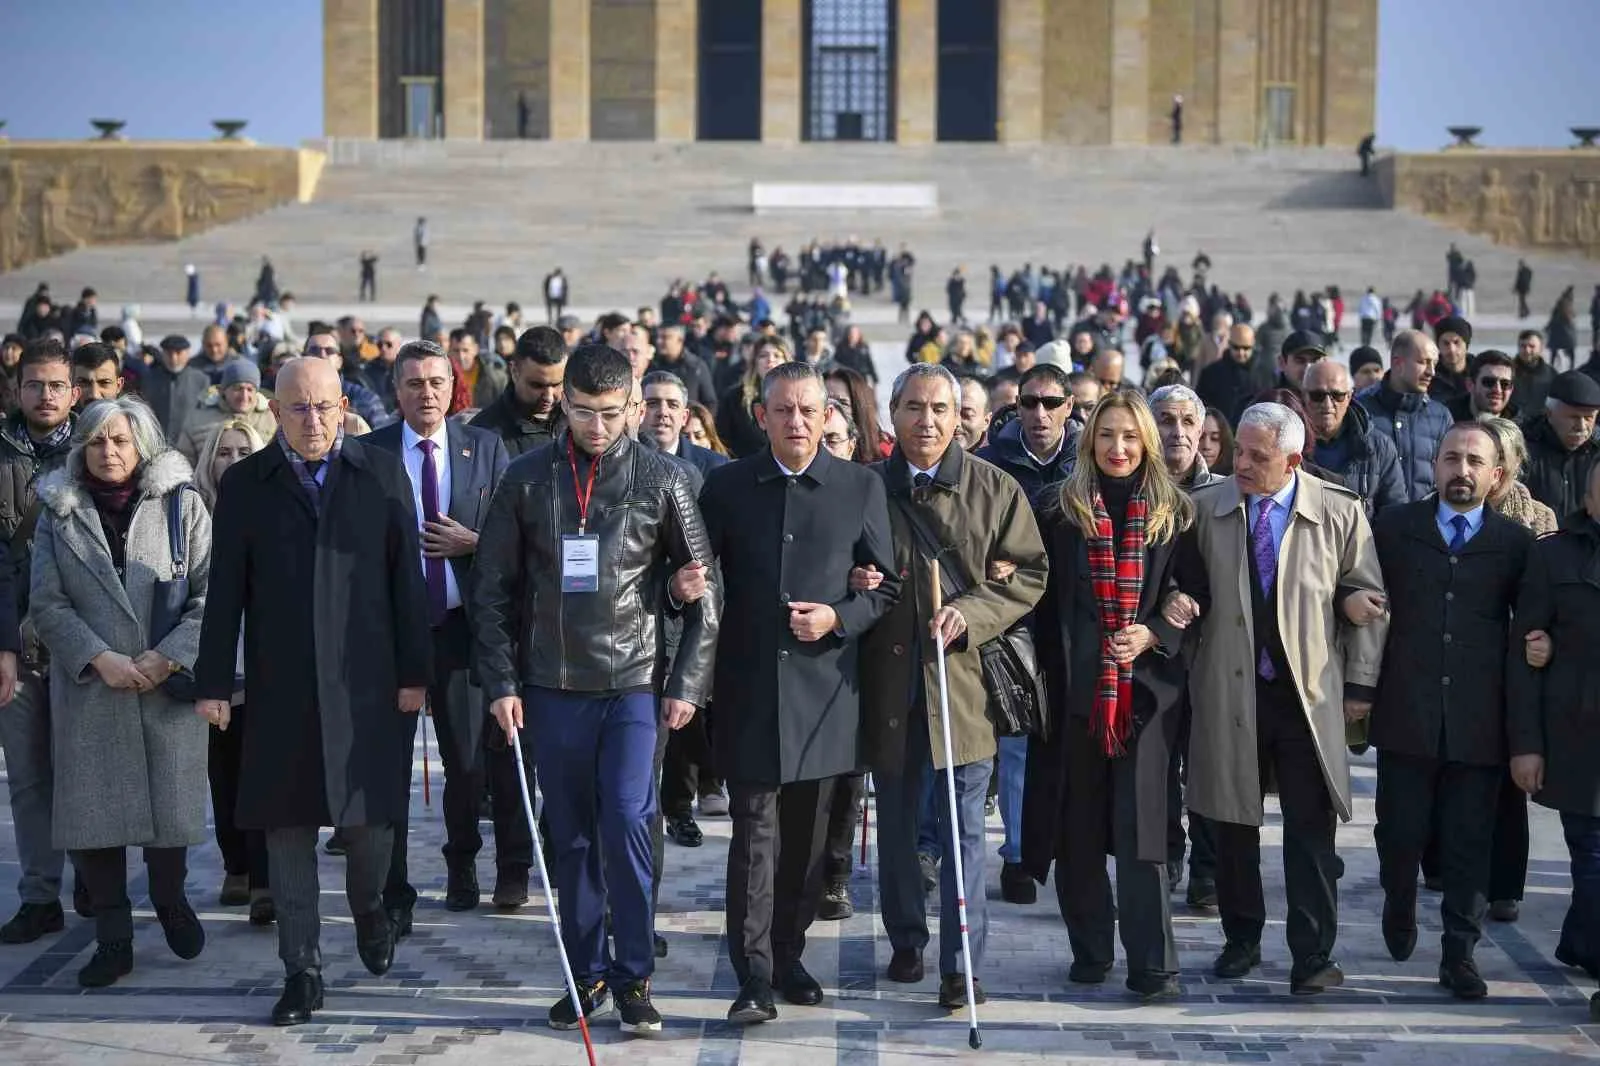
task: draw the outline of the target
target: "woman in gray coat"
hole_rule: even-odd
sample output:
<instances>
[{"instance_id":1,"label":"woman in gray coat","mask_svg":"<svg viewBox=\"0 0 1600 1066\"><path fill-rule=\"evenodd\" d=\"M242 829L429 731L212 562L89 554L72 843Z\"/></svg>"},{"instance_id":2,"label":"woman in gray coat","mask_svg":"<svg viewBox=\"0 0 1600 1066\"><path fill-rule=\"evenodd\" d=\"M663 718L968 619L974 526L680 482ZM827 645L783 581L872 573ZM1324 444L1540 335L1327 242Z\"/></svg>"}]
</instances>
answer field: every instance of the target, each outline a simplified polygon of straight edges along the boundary
<instances>
[{"instance_id":1,"label":"woman in gray coat","mask_svg":"<svg viewBox=\"0 0 1600 1066\"><path fill-rule=\"evenodd\" d=\"M89 890L96 918L98 950L77 977L84 987L108 986L132 970L132 914L127 892L126 847L143 847L151 895L169 946L180 958L193 959L204 948L204 932L185 896L186 848L204 841L208 730L190 704L173 700L159 686L180 671L191 671L197 653L211 553L211 526L199 493L184 490L193 477L187 461L167 446L152 411L141 401L127 397L93 403L79 418L66 466L43 481L38 494L43 504L32 555L31 616L51 655L52 739L55 767L54 846L69 851ZM166 498L178 492L187 550L188 599L178 625L166 634L150 634L157 582L174 579Z\"/></svg>"}]
</instances>

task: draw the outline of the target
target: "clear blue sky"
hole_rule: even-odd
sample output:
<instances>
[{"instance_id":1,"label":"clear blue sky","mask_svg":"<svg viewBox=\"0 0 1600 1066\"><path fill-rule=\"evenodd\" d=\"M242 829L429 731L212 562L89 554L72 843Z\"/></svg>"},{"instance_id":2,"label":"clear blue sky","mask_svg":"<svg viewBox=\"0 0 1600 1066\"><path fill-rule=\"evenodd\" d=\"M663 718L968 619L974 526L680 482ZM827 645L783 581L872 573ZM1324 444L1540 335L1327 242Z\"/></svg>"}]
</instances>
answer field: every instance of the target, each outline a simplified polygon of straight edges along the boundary
<instances>
[{"instance_id":1,"label":"clear blue sky","mask_svg":"<svg viewBox=\"0 0 1600 1066\"><path fill-rule=\"evenodd\" d=\"M322 62L319 0L0 0L0 40L7 43L7 62L0 66L0 114L14 138L71 138L90 135L89 118L125 118L128 136L140 138L198 138L212 136L212 118L247 118L249 135L264 143L291 144L321 135ZM1381 144L1409 150L1435 149L1447 141L1446 124L1481 124L1486 144L1559 146L1569 143L1568 125L1600 125L1600 65L1593 52L1600 39L1600 0L1380 0L1377 130Z\"/></svg>"}]
</instances>

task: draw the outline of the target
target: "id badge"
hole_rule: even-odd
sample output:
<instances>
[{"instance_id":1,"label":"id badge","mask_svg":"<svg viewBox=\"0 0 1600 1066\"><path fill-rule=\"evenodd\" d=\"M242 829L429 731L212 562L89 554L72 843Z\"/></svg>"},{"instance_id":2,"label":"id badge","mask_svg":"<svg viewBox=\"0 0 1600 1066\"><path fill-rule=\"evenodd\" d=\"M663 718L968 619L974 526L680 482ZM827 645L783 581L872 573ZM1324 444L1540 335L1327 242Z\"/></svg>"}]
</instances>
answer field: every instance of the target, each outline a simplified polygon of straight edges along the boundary
<instances>
[{"instance_id":1,"label":"id badge","mask_svg":"<svg viewBox=\"0 0 1600 1066\"><path fill-rule=\"evenodd\" d=\"M563 593L594 593L599 591L599 573L598 569L599 539L597 535L562 535L562 558L561 585Z\"/></svg>"}]
</instances>

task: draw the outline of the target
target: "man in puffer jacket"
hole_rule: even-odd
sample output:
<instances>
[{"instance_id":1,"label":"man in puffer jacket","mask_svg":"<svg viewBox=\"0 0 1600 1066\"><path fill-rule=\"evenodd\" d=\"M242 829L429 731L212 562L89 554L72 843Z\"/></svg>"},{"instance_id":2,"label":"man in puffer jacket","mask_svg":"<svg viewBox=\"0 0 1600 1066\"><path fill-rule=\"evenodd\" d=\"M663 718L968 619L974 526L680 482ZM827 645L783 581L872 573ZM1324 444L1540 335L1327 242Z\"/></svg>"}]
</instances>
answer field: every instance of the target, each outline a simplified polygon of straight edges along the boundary
<instances>
[{"instance_id":1,"label":"man in puffer jacket","mask_svg":"<svg viewBox=\"0 0 1600 1066\"><path fill-rule=\"evenodd\" d=\"M1421 501L1435 490L1433 467L1440 443L1454 421L1446 406L1430 399L1427 393L1438 365L1438 350L1434 342L1419 330L1406 330L1397 334L1390 351L1390 370L1378 384L1359 395L1358 400L1370 418L1372 434L1390 439L1397 452L1409 502Z\"/></svg>"},{"instance_id":2,"label":"man in puffer jacket","mask_svg":"<svg viewBox=\"0 0 1600 1066\"><path fill-rule=\"evenodd\" d=\"M1307 414L1315 440L1314 461L1318 466L1341 477L1345 486L1361 497L1369 519L1380 509L1408 502L1407 486L1392 440L1373 431L1369 414L1358 404L1352 403L1353 385L1349 370L1342 364L1324 358L1306 369L1304 380Z\"/></svg>"}]
</instances>

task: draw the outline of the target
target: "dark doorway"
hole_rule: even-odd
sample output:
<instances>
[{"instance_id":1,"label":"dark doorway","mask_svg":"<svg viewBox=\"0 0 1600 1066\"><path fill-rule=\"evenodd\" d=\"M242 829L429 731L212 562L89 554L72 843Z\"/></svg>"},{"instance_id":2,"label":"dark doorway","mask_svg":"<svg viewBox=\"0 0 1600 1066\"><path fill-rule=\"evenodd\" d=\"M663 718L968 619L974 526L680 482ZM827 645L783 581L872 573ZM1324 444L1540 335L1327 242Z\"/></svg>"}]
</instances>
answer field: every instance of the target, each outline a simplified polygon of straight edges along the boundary
<instances>
[{"instance_id":1,"label":"dark doorway","mask_svg":"<svg viewBox=\"0 0 1600 1066\"><path fill-rule=\"evenodd\" d=\"M816 141L885 141L894 139L895 23L890 0L807 0L804 16L804 139Z\"/></svg>"},{"instance_id":2,"label":"dark doorway","mask_svg":"<svg viewBox=\"0 0 1600 1066\"><path fill-rule=\"evenodd\" d=\"M397 0L379 5L379 136L385 138L430 138L443 136L442 108L443 98L443 0Z\"/></svg>"},{"instance_id":3,"label":"dark doorway","mask_svg":"<svg viewBox=\"0 0 1600 1066\"><path fill-rule=\"evenodd\" d=\"M998 99L998 0L940 0L938 7L937 136L940 141L997 141Z\"/></svg>"},{"instance_id":4,"label":"dark doorway","mask_svg":"<svg viewBox=\"0 0 1600 1066\"><path fill-rule=\"evenodd\" d=\"M761 60L762 30L761 3L750 0L699 0L698 97L698 138L704 140L760 141L761 135Z\"/></svg>"}]
</instances>

